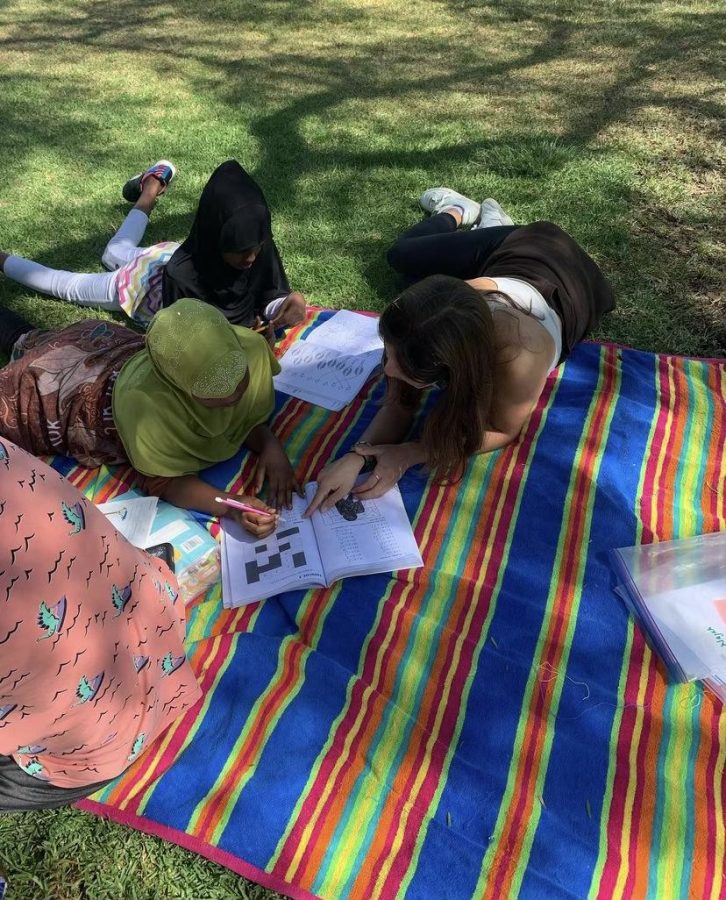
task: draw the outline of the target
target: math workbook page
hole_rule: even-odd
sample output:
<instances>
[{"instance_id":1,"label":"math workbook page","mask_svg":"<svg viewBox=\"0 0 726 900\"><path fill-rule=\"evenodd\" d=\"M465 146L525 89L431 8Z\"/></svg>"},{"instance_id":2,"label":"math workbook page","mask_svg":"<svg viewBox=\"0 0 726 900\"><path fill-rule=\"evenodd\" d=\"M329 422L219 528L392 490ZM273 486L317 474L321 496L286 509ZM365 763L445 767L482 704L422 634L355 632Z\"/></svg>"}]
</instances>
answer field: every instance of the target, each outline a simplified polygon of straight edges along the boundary
<instances>
[{"instance_id":1,"label":"math workbook page","mask_svg":"<svg viewBox=\"0 0 726 900\"><path fill-rule=\"evenodd\" d=\"M352 494L340 500L329 510L313 513L313 524L321 559L329 585L341 578L353 575L372 574L419 566L423 563L397 486L377 500L360 500ZM311 500L316 488L315 482L310 482L306 487L307 495Z\"/></svg>"},{"instance_id":2,"label":"math workbook page","mask_svg":"<svg viewBox=\"0 0 726 900\"><path fill-rule=\"evenodd\" d=\"M241 606L291 590L325 585L325 578L311 522L301 516L307 505L304 499L294 495L292 510L282 510L282 519L275 533L264 539L253 538L236 522L228 518L222 519L223 535L223 603L226 608Z\"/></svg>"}]
</instances>

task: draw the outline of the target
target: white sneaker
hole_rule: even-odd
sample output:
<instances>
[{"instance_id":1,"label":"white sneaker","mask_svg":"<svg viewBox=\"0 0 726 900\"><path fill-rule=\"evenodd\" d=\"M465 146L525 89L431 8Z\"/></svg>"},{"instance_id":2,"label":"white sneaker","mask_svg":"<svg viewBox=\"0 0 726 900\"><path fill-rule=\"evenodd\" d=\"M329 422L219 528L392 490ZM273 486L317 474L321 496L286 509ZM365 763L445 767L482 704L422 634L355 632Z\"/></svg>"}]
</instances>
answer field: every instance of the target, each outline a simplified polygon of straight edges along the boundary
<instances>
[{"instance_id":1,"label":"white sneaker","mask_svg":"<svg viewBox=\"0 0 726 900\"><path fill-rule=\"evenodd\" d=\"M487 198L480 204L480 213L478 221L474 224L473 228L482 228L514 224L512 220L497 201L491 198Z\"/></svg>"},{"instance_id":2,"label":"white sneaker","mask_svg":"<svg viewBox=\"0 0 726 900\"><path fill-rule=\"evenodd\" d=\"M432 214L439 213L452 206L458 206L462 211L462 225L467 226L473 224L479 216L480 204L446 187L440 187L427 189L418 200L423 209Z\"/></svg>"}]
</instances>

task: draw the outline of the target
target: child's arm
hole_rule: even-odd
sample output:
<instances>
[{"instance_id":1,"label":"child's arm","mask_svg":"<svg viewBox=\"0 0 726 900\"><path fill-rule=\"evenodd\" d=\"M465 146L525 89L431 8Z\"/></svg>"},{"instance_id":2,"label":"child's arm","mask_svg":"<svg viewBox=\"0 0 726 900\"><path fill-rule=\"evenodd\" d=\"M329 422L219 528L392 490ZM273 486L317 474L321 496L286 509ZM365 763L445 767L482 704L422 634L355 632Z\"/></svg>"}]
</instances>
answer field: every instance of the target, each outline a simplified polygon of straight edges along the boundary
<instances>
[{"instance_id":1,"label":"child's arm","mask_svg":"<svg viewBox=\"0 0 726 900\"><path fill-rule=\"evenodd\" d=\"M299 324L305 319L306 309L305 297L298 291L292 291L286 297L267 305L265 312L271 323L274 328L293 326Z\"/></svg>"},{"instance_id":2,"label":"child's arm","mask_svg":"<svg viewBox=\"0 0 726 900\"><path fill-rule=\"evenodd\" d=\"M261 424L252 429L245 440L245 446L258 455L258 459L255 476L254 492L259 494L266 476L269 483L271 503L278 507L284 505L289 509L292 504L292 496L293 490L302 497L302 490L287 456L279 440L267 425Z\"/></svg>"},{"instance_id":3,"label":"child's arm","mask_svg":"<svg viewBox=\"0 0 726 900\"><path fill-rule=\"evenodd\" d=\"M159 493L161 498L178 507L195 510L216 516L227 516L236 519L248 531L256 537L265 537L274 531L277 525L278 517L275 510L253 497L223 491L208 484L194 474L166 479ZM260 516L243 511L233 509L214 500L217 496L229 499L235 499L260 509Z\"/></svg>"}]
</instances>

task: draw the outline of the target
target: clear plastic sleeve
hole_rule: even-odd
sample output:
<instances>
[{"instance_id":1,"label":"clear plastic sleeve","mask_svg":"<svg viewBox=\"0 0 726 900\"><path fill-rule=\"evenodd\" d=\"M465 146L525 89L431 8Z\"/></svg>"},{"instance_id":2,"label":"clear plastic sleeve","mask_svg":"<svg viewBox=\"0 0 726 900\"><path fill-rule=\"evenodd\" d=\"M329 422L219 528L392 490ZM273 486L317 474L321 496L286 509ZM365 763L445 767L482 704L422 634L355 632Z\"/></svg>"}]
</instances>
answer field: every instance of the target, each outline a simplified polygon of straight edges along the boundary
<instances>
[{"instance_id":1,"label":"clear plastic sleeve","mask_svg":"<svg viewBox=\"0 0 726 900\"><path fill-rule=\"evenodd\" d=\"M701 680L726 702L726 532L718 532L685 539L617 549L610 553L618 581L616 590L646 632L655 650L661 655L674 678L682 682Z\"/></svg>"}]
</instances>

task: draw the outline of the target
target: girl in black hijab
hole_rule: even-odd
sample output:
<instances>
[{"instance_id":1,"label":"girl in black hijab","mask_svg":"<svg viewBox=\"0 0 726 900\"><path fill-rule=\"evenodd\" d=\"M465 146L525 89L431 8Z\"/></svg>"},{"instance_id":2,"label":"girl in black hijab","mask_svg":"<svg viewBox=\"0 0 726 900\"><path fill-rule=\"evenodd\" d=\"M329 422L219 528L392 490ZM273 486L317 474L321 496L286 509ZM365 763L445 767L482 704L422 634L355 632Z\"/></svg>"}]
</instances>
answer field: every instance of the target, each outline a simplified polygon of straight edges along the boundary
<instances>
[{"instance_id":1,"label":"girl in black hijab","mask_svg":"<svg viewBox=\"0 0 726 900\"><path fill-rule=\"evenodd\" d=\"M181 298L200 299L219 308L231 323L263 330L272 343L275 327L298 324L305 316L305 299L299 292L291 292L272 234L270 212L261 189L234 159L219 165L204 188L190 235L181 246L169 241L146 247L140 246L151 212L177 172L175 166L165 159L125 183L121 194L134 206L103 252L102 263L108 272L87 274L54 270L24 258L0 252L0 272L28 288L81 305L124 313L145 328L159 309Z\"/></svg>"},{"instance_id":2,"label":"girl in black hijab","mask_svg":"<svg viewBox=\"0 0 726 900\"><path fill-rule=\"evenodd\" d=\"M178 299L191 297L205 301L219 308L231 323L257 328L264 322L292 325L304 318L305 302L301 293L291 291L277 248L272 237L270 212L261 189L236 160L227 160L213 172L202 193L190 235L169 260L163 272L163 306L169 306Z\"/></svg>"}]
</instances>

